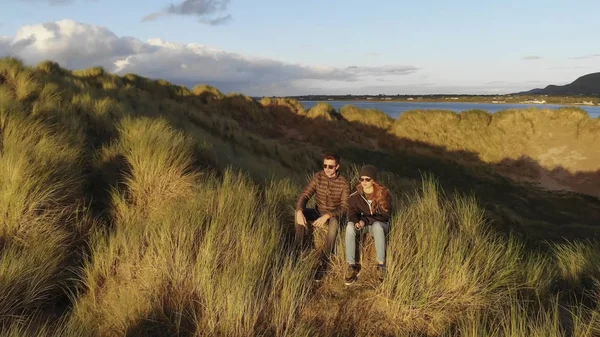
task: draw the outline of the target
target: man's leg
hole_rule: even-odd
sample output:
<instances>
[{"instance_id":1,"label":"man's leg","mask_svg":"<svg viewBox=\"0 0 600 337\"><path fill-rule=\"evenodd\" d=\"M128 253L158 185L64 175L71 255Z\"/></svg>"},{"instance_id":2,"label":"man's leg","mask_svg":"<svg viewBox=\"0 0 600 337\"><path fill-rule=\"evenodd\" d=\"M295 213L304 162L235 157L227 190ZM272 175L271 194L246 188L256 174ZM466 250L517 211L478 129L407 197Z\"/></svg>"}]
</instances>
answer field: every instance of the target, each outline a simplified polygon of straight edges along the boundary
<instances>
[{"instance_id":1,"label":"man's leg","mask_svg":"<svg viewBox=\"0 0 600 337\"><path fill-rule=\"evenodd\" d=\"M328 220L328 232L326 240L323 251L324 255L324 258L328 260L330 257L332 252L335 247L335 242L337 234L339 227L339 217L333 217Z\"/></svg>"},{"instance_id":2,"label":"man's leg","mask_svg":"<svg viewBox=\"0 0 600 337\"><path fill-rule=\"evenodd\" d=\"M321 254L321 262L316 274L315 281L320 282L327 272L328 268L328 263L330 259L331 254L334 248L336 236L338 231L339 223L338 217L332 217L327 221L328 230L327 237L324 244L323 250Z\"/></svg>"},{"instance_id":3,"label":"man's leg","mask_svg":"<svg viewBox=\"0 0 600 337\"><path fill-rule=\"evenodd\" d=\"M314 209L304 209L303 213L306 219L306 225L302 225L296 222L295 225L295 241L302 247L304 247L306 238L311 232L310 226L312 226L311 223L318 218L318 212Z\"/></svg>"},{"instance_id":4,"label":"man's leg","mask_svg":"<svg viewBox=\"0 0 600 337\"><path fill-rule=\"evenodd\" d=\"M301 224L296 223L295 226L295 242L301 246L304 246L304 241L307 234L308 230L307 226L299 225Z\"/></svg>"}]
</instances>

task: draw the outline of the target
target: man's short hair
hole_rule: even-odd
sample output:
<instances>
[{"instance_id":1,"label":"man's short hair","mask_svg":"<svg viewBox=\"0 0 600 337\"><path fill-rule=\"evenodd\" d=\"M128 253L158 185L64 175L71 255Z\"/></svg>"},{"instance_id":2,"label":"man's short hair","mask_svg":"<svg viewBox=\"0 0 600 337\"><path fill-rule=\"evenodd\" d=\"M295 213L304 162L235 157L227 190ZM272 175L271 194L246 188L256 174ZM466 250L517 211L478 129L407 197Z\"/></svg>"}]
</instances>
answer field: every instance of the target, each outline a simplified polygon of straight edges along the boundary
<instances>
[{"instance_id":1,"label":"man's short hair","mask_svg":"<svg viewBox=\"0 0 600 337\"><path fill-rule=\"evenodd\" d=\"M336 164L339 164L340 162L340 158L338 154L330 152L331 153L326 153L323 158L323 160L335 160Z\"/></svg>"}]
</instances>

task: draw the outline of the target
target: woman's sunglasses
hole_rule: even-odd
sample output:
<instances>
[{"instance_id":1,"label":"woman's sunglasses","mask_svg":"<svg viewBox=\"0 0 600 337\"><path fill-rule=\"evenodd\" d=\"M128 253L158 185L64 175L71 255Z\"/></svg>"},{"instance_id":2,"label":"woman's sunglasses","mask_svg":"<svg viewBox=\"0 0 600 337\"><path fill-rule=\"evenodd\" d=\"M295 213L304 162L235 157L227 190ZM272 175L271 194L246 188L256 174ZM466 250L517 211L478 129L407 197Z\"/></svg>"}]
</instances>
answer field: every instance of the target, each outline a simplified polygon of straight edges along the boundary
<instances>
[{"instance_id":1,"label":"woman's sunglasses","mask_svg":"<svg viewBox=\"0 0 600 337\"><path fill-rule=\"evenodd\" d=\"M323 168L326 169L326 168L333 169L338 165L331 165L323 164Z\"/></svg>"},{"instance_id":2,"label":"woman's sunglasses","mask_svg":"<svg viewBox=\"0 0 600 337\"><path fill-rule=\"evenodd\" d=\"M364 181L369 182L373 179L369 177L363 178L362 177L358 179L360 180L358 181L362 182Z\"/></svg>"}]
</instances>

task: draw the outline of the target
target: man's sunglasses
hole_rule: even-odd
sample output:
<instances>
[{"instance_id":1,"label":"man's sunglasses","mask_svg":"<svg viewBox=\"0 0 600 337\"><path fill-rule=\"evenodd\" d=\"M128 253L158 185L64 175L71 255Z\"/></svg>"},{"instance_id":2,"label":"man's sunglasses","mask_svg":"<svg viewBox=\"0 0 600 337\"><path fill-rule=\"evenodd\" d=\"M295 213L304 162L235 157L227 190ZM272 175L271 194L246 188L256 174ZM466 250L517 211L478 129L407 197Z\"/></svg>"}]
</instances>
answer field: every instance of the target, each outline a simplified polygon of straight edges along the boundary
<instances>
[{"instance_id":1,"label":"man's sunglasses","mask_svg":"<svg viewBox=\"0 0 600 337\"><path fill-rule=\"evenodd\" d=\"M369 182L373 179L369 177L365 178L361 178L363 177L359 178L359 181L362 182L364 181Z\"/></svg>"},{"instance_id":2,"label":"man's sunglasses","mask_svg":"<svg viewBox=\"0 0 600 337\"><path fill-rule=\"evenodd\" d=\"M323 164L323 168L326 169L326 168L333 169L338 165L331 165Z\"/></svg>"}]
</instances>

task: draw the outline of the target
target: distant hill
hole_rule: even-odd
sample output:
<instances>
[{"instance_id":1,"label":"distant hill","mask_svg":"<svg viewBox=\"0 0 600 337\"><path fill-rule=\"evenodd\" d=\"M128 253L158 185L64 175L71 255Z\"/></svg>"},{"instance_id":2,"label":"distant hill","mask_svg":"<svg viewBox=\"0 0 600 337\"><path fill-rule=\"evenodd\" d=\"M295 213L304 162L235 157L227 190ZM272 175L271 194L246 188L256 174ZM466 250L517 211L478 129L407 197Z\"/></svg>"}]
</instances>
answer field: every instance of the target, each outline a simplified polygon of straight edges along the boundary
<instances>
[{"instance_id":1,"label":"distant hill","mask_svg":"<svg viewBox=\"0 0 600 337\"><path fill-rule=\"evenodd\" d=\"M578 78L573 82L569 84L561 86L553 85L549 85L543 89L538 88L528 91L518 93L520 94L532 94L539 95L537 94L554 95L589 95L600 96L600 72L585 75Z\"/></svg>"}]
</instances>

